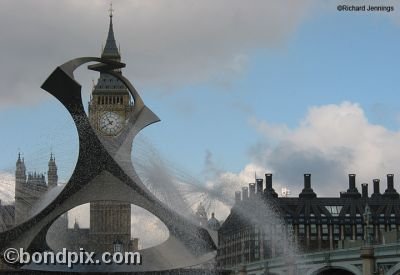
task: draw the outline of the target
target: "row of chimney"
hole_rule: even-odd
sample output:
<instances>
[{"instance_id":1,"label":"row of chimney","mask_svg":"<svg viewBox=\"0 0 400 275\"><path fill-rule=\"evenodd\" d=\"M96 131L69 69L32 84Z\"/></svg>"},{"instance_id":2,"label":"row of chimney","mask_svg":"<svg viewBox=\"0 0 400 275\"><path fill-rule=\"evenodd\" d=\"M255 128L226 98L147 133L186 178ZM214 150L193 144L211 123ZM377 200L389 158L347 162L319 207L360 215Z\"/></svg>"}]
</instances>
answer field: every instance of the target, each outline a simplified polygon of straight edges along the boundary
<instances>
[{"instance_id":1,"label":"row of chimney","mask_svg":"<svg viewBox=\"0 0 400 275\"><path fill-rule=\"evenodd\" d=\"M272 186L272 175L271 173L267 173L266 175L265 173L265 179L266 185L264 191L263 188L263 179L256 179L256 183L249 183L249 187L242 187L242 192L240 191L236 191L235 194L235 201L238 202L245 199L252 198L257 194L265 194L270 195L274 197L278 196Z\"/></svg>"},{"instance_id":2,"label":"row of chimney","mask_svg":"<svg viewBox=\"0 0 400 275\"><path fill-rule=\"evenodd\" d=\"M380 193L380 180L378 179L373 179L373 192L371 196L371 198L377 198L381 196L392 198L396 199L399 198L399 194L397 192L394 188L394 175L392 174L387 174L387 188L383 194ZM349 189L345 192L341 192L341 197L359 198L360 197L364 198L368 198L368 184L366 183L361 184L362 190L361 194L359 193L357 188L356 187L355 179L356 175L354 174L349 174Z\"/></svg>"},{"instance_id":3,"label":"row of chimney","mask_svg":"<svg viewBox=\"0 0 400 275\"><path fill-rule=\"evenodd\" d=\"M239 202L242 200L250 199L259 194L263 194L277 198L278 196L272 186L272 174L270 173L265 174L265 179L266 185L263 191L263 179L256 179L256 183L249 183L249 187L242 187L242 191L235 191L235 201ZM397 192L394 188L394 174L387 174L387 188L383 194L380 193L380 179L373 179L373 192L370 198L378 198L381 196L395 199L399 198L399 194ZM356 187L355 174L349 174L349 189L345 192L341 192L340 195L341 198L368 198L368 184L366 183L361 184L362 190L361 195ZM299 195L300 198L312 198L316 197L316 195L311 187L311 174L304 174L304 187L302 191Z\"/></svg>"}]
</instances>

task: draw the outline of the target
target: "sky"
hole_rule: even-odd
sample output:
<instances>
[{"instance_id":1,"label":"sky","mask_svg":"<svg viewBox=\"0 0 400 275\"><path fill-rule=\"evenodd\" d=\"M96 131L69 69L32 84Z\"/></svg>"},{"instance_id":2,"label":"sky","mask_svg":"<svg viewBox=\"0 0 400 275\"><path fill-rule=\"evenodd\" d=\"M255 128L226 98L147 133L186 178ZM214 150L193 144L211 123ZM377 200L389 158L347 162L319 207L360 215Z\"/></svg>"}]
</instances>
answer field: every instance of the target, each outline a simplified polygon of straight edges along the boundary
<instances>
[{"instance_id":1,"label":"sky","mask_svg":"<svg viewBox=\"0 0 400 275\"><path fill-rule=\"evenodd\" d=\"M282 187L290 188L292 196L297 196L303 187L303 173L311 173L313 190L320 196L337 196L348 187L348 173L357 173L357 188L362 182L371 183L374 178L382 179L381 192L386 188L385 174L395 173L395 188L400 189L398 182L400 162L400 96L399 92L400 4L396 1L380 1L252 0L244 2L237 0L145 0L118 0L113 2L115 37L121 49L122 59L127 65L123 72L138 90L147 106L162 119L144 130L132 148L144 149L149 144L157 150L167 165L196 179L200 184L233 198L234 192L265 173L272 172L275 188L279 194ZM82 56L99 56L107 34L109 1L47 0L1 0L0 19L0 78L1 84L0 97L1 139L0 170L4 187L12 180L18 151L24 155L28 171L45 172L50 152L55 154L62 181L67 182L76 162L78 144L76 130L69 115L57 101L39 88L55 67L70 59ZM337 6L344 3L351 5L389 5L395 7L393 12L338 12ZM93 82L99 76L82 68L75 74L83 89L86 106Z\"/></svg>"}]
</instances>

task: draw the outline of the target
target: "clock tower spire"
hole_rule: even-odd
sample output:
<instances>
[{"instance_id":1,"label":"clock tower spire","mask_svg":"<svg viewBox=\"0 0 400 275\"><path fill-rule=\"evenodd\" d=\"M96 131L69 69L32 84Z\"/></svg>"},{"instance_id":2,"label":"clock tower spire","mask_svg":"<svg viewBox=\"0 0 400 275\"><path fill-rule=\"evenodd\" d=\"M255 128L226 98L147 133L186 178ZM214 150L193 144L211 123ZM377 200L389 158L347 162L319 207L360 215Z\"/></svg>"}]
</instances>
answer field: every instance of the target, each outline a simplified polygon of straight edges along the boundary
<instances>
[{"instance_id":1,"label":"clock tower spire","mask_svg":"<svg viewBox=\"0 0 400 275\"><path fill-rule=\"evenodd\" d=\"M106 73L101 73L94 87L89 105L89 119L92 126L98 133L106 139L112 139L117 137L124 128L128 118L133 111L133 102L129 92L125 85L118 79L111 75ZM113 243L117 241L121 242L124 250L128 250L131 239L131 206L129 203L109 201L98 201L90 203L90 241L94 251L99 252L108 251L113 252ZM110 16L109 28L106 43L101 55L102 58L120 61L121 57L115 39L113 27L113 10L111 4L109 18ZM120 69L116 69L115 72L120 74L122 73Z\"/></svg>"},{"instance_id":2,"label":"clock tower spire","mask_svg":"<svg viewBox=\"0 0 400 275\"><path fill-rule=\"evenodd\" d=\"M113 26L113 20L112 22L113 16L113 11L112 4L111 2L109 12L110 10L109 18L110 16L109 28L106 43L101 56L103 58L107 58L114 59L120 61L121 57L115 40Z\"/></svg>"},{"instance_id":3,"label":"clock tower spire","mask_svg":"<svg viewBox=\"0 0 400 275\"><path fill-rule=\"evenodd\" d=\"M123 128L130 113L133 109L133 103L130 95L126 87L120 80L109 74L105 73L100 73L100 77L94 87L89 105L89 118L93 127L103 135L111 138L117 136ZM109 28L105 46L101 55L102 58L120 61L121 59L120 53L116 43L113 27L113 10L111 5L109 18L110 16ZM121 69L117 69L116 72L121 73Z\"/></svg>"}]
</instances>

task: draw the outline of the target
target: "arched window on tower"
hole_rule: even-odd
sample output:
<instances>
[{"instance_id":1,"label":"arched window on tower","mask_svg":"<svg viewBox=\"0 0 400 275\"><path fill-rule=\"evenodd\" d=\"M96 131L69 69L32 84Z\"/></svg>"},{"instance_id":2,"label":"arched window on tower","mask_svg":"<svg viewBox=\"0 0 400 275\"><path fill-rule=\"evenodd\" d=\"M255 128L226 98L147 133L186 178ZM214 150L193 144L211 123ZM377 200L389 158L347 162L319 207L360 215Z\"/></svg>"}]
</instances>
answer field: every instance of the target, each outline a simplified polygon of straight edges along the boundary
<instances>
[{"instance_id":1,"label":"arched window on tower","mask_svg":"<svg viewBox=\"0 0 400 275\"><path fill-rule=\"evenodd\" d=\"M123 243L119 240L117 240L113 242L113 247L114 253L119 252L123 252Z\"/></svg>"}]
</instances>

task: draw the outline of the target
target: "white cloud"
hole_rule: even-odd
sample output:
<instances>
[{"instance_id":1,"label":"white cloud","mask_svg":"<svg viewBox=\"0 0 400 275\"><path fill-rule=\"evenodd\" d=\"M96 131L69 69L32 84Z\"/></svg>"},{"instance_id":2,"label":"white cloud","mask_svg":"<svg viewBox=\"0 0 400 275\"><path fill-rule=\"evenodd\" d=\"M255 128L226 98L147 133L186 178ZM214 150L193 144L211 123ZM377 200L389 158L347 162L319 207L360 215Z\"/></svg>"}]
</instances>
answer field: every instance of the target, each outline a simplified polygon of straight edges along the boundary
<instances>
[{"instance_id":1,"label":"white cloud","mask_svg":"<svg viewBox=\"0 0 400 275\"><path fill-rule=\"evenodd\" d=\"M375 178L381 178L381 192L386 189L386 174L391 172L395 174L400 166L400 131L392 131L381 126L370 123L366 117L362 108L357 103L344 102L337 105L333 104L311 107L306 115L297 128L290 128L285 125L274 125L264 121L252 119L250 123L262 134L263 139L252 147L250 151L253 161L244 168L239 174L224 172L215 177L212 182L217 182L224 180L232 183L221 186L229 192L233 188L239 190L249 182L254 182L254 171L273 172L273 184L276 191L280 193L282 187L289 187L292 191L292 195L297 196L303 187L303 173L312 173L312 187L317 194L328 196L338 196L340 191L348 189L348 173L357 173L357 185L360 191L360 184L364 182L368 183L372 192L371 181ZM396 188L400 191L400 187Z\"/></svg>"},{"instance_id":2,"label":"white cloud","mask_svg":"<svg viewBox=\"0 0 400 275\"><path fill-rule=\"evenodd\" d=\"M234 203L234 197L235 191L239 191L248 183L254 182L255 176L260 176L260 173L265 169L253 163L247 165L239 174L223 171L222 171L214 176L216 177L207 181L206 186L209 191L208 193L213 196L218 200L214 203L216 204L215 210L216 218L219 219L224 219L230 214L230 210Z\"/></svg>"},{"instance_id":3,"label":"white cloud","mask_svg":"<svg viewBox=\"0 0 400 275\"><path fill-rule=\"evenodd\" d=\"M168 239L169 233L167 227L156 217L145 209L136 206L132 206L131 226L132 230L132 238L139 238L139 244L142 249L154 246L160 244Z\"/></svg>"},{"instance_id":4,"label":"white cloud","mask_svg":"<svg viewBox=\"0 0 400 275\"><path fill-rule=\"evenodd\" d=\"M245 70L248 56L253 50L274 47L282 44L301 23L309 11L313 0L298 1L294 0L253 0L245 4L238 0L168 0L149 0L145 1L115 1L114 28L117 42L121 44L123 60L127 62L126 75L134 82L143 85L154 85L168 89L187 84L208 81L223 83ZM0 94L2 107L14 104L29 104L45 99L45 93L38 88L53 69L58 65L73 57L98 55L108 29L108 2L65 0L13 1L7 0L2 2L0 13L0 31L2 35L0 79L3 84ZM85 80L90 84L90 77L86 76Z\"/></svg>"},{"instance_id":5,"label":"white cloud","mask_svg":"<svg viewBox=\"0 0 400 275\"><path fill-rule=\"evenodd\" d=\"M75 207L68 211L68 224L69 228L73 228L75 221L76 221L81 228L89 228L90 224L90 204L88 203Z\"/></svg>"},{"instance_id":6,"label":"white cloud","mask_svg":"<svg viewBox=\"0 0 400 275\"><path fill-rule=\"evenodd\" d=\"M8 172L1 172L0 170L0 200L2 204L4 203L9 204L7 203L12 203L14 200L15 180L15 179L14 175Z\"/></svg>"}]
</instances>

